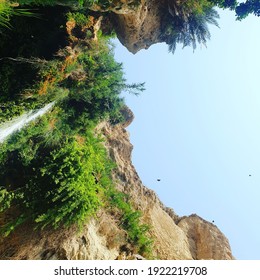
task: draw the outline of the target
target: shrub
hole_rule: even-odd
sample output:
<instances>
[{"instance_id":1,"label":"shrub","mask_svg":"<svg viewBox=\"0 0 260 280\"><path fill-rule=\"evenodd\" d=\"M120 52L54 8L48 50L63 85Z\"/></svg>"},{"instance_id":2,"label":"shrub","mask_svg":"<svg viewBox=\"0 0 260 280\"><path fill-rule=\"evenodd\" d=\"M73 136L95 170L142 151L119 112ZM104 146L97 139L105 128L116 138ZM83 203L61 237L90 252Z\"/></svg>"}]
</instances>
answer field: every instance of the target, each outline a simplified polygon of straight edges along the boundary
<instances>
[{"instance_id":1,"label":"shrub","mask_svg":"<svg viewBox=\"0 0 260 280\"><path fill-rule=\"evenodd\" d=\"M152 246L153 242L151 238L148 235L148 231L150 227L146 224L142 224L141 219L141 212L133 210L129 200L129 197L125 194L118 191L113 187L108 190L107 197L109 197L109 206L113 208L113 207L119 210L120 216L120 221L119 225L124 229L125 229L128 234L128 242L129 242L136 247L137 252L147 257L151 257Z\"/></svg>"},{"instance_id":2,"label":"shrub","mask_svg":"<svg viewBox=\"0 0 260 280\"><path fill-rule=\"evenodd\" d=\"M98 208L102 205L103 195L103 191L110 182L110 165L103 147L98 139L97 139L89 132L84 136L76 136L72 138L63 139L56 147L49 147L44 144L44 136L39 133L35 133L34 136L29 133L31 137L29 142L24 142L25 136L21 137L14 142L16 145L10 145L5 154L1 153L1 164L0 181L4 182L8 179L9 185L2 188L0 194L0 203L2 211L14 205L20 209L21 214L17 219L12 221L5 230L5 234L9 233L11 228L13 229L17 221L25 218L38 223L41 228L50 225L55 228L64 225L68 226L75 223L81 226L87 221L88 217L93 216ZM41 125L46 129L46 123ZM12 180L10 177L10 171L12 174ZM19 147L16 143L20 143Z\"/></svg>"}]
</instances>

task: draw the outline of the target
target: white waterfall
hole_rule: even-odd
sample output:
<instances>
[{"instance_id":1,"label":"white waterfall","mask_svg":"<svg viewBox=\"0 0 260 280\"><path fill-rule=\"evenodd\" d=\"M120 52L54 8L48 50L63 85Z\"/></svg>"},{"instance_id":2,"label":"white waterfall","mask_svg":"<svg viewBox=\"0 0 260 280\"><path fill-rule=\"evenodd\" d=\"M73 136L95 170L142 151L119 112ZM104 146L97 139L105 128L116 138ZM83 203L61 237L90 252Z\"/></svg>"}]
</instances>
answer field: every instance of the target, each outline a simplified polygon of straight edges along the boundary
<instances>
[{"instance_id":1,"label":"white waterfall","mask_svg":"<svg viewBox=\"0 0 260 280\"><path fill-rule=\"evenodd\" d=\"M51 109L55 102L53 102L48 104L42 108L38 110L30 111L12 120L0 125L0 143L4 142L5 141L7 137L23 128L24 126L37 118L43 115L48 111Z\"/></svg>"}]
</instances>

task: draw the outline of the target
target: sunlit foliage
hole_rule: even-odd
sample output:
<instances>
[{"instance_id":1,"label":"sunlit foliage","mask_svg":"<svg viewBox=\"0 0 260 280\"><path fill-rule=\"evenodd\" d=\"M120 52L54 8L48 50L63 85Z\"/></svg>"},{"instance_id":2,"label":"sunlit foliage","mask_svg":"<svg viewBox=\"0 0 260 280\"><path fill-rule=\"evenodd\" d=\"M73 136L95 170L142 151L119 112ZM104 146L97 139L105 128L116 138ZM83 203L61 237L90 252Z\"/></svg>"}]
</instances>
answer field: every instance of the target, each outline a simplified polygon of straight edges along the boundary
<instances>
[{"instance_id":1,"label":"sunlit foliage","mask_svg":"<svg viewBox=\"0 0 260 280\"><path fill-rule=\"evenodd\" d=\"M174 0L169 7L169 12L165 21L164 30L162 37L169 47L169 51L174 53L176 49L177 44L181 44L183 48L187 46L192 46L193 50L196 50L197 44L201 44L205 45L210 38L210 34L208 25L211 24L218 26L217 20L219 17L218 13L212 8L212 5L209 5L207 1L204 1L197 5L194 4L198 2L191 1L187 1L185 5L181 3L177 4Z\"/></svg>"}]
</instances>

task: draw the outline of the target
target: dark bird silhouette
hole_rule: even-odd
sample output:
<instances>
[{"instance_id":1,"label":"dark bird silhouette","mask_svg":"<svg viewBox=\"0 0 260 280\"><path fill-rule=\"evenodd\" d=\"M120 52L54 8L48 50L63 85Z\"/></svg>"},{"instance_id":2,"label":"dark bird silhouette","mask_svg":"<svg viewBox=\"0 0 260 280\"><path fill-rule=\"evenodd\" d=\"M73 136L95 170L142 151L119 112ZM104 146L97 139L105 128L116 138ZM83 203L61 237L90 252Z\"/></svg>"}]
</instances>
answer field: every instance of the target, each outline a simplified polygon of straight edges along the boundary
<instances>
[{"instance_id":1,"label":"dark bird silhouette","mask_svg":"<svg viewBox=\"0 0 260 280\"><path fill-rule=\"evenodd\" d=\"M212 220L212 223L214 223L214 220Z\"/></svg>"},{"instance_id":2,"label":"dark bird silhouette","mask_svg":"<svg viewBox=\"0 0 260 280\"><path fill-rule=\"evenodd\" d=\"M161 179L157 179L158 182L162 180Z\"/></svg>"},{"instance_id":3,"label":"dark bird silhouette","mask_svg":"<svg viewBox=\"0 0 260 280\"><path fill-rule=\"evenodd\" d=\"M251 174L249 174L249 177L251 177Z\"/></svg>"}]
</instances>

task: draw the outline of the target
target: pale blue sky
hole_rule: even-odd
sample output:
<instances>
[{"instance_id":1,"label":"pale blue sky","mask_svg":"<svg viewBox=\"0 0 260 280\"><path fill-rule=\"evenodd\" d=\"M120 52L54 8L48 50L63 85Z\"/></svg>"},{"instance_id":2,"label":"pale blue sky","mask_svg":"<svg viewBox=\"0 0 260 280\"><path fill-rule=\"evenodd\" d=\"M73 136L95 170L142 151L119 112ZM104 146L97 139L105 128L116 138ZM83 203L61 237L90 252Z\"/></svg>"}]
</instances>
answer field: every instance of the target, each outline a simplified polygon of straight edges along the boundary
<instances>
[{"instance_id":1,"label":"pale blue sky","mask_svg":"<svg viewBox=\"0 0 260 280\"><path fill-rule=\"evenodd\" d=\"M123 63L128 82L146 82L146 91L139 97L126 95L126 101L135 114L135 120L128 129L134 146L133 162L144 184L149 188L154 189L164 204L173 208L178 215L188 215L196 213L205 219L214 222L229 239L234 256L238 259L260 259L260 202L260 92L258 88L260 80L260 19L252 16L241 22L235 21L234 13L220 11L220 29L213 26L210 27L212 37L206 48L198 46L194 54L191 48L183 49L179 46L174 55L168 53L166 44L159 44L133 55L118 43L115 51L116 59ZM156 182L157 177L162 182Z\"/></svg>"}]
</instances>

